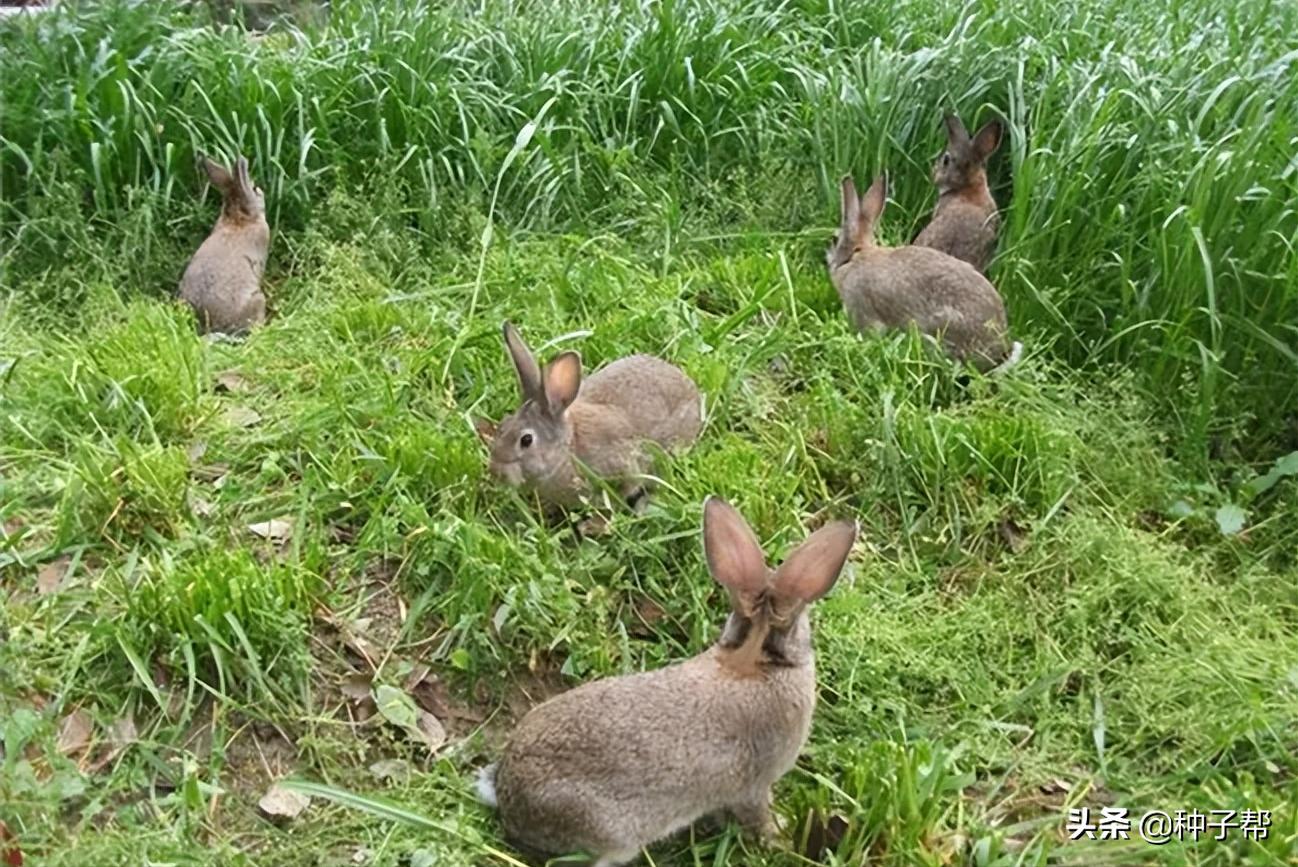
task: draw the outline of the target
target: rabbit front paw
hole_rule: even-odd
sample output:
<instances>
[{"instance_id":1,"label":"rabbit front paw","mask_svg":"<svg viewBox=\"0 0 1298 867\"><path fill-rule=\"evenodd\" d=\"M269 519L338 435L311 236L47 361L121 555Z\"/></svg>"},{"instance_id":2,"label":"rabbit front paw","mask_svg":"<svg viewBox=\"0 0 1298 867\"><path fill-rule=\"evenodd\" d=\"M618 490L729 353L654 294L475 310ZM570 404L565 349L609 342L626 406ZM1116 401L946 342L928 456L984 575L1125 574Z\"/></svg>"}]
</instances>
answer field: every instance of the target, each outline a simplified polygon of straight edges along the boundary
<instances>
[{"instance_id":1,"label":"rabbit front paw","mask_svg":"<svg viewBox=\"0 0 1298 867\"><path fill-rule=\"evenodd\" d=\"M786 826L786 822L770 808L771 799L768 792L749 803L733 806L732 812L736 820L744 827L745 831L765 844L771 844L781 836Z\"/></svg>"}]
</instances>

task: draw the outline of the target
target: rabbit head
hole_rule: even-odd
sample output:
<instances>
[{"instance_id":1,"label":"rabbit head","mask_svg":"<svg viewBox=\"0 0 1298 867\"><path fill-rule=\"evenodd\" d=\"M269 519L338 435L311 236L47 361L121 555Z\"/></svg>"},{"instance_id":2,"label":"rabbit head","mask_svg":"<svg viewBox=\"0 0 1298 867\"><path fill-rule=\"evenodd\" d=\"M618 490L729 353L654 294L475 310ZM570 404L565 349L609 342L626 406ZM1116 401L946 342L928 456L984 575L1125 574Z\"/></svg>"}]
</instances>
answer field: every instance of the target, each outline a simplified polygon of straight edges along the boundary
<instances>
[{"instance_id":1,"label":"rabbit head","mask_svg":"<svg viewBox=\"0 0 1298 867\"><path fill-rule=\"evenodd\" d=\"M479 433L489 442L491 450L490 467L493 473L512 486L544 482L559 473L570 471L572 450L572 428L566 416L566 410L576 398L581 385L582 365L580 354L574 351L565 351L552 360L542 369L514 327L506 321L502 327L504 340L517 373L523 402L516 412L504 418L494 430L480 426Z\"/></svg>"},{"instance_id":2,"label":"rabbit head","mask_svg":"<svg viewBox=\"0 0 1298 867\"><path fill-rule=\"evenodd\" d=\"M835 521L815 531L775 569L769 569L758 541L744 518L730 504L711 496L704 505L704 547L710 573L730 593L732 608L719 642L722 651L730 653L730 667L743 671L759 671L765 666L799 666L812 658L810 623L806 613L808 605L825 595L837 581L857 536L858 524L847 521Z\"/></svg>"},{"instance_id":3,"label":"rabbit head","mask_svg":"<svg viewBox=\"0 0 1298 867\"><path fill-rule=\"evenodd\" d=\"M204 169L211 184L221 192L223 199L221 221L240 225L264 220L265 206L263 191L252 182L246 158L239 156L236 161L232 171L207 157L202 159Z\"/></svg>"},{"instance_id":4,"label":"rabbit head","mask_svg":"<svg viewBox=\"0 0 1298 867\"><path fill-rule=\"evenodd\" d=\"M992 120L986 124L971 138L960 118L949 113L944 119L948 140L947 147L934 163L933 180L940 194L966 189L984 184L986 180L985 170L986 160L998 149L1002 136L1002 125L999 120Z\"/></svg>"},{"instance_id":5,"label":"rabbit head","mask_svg":"<svg viewBox=\"0 0 1298 867\"><path fill-rule=\"evenodd\" d=\"M848 264L857 253L875 246L874 232L883 211L887 195L887 174L879 174L863 197L858 197L853 179L850 175L844 176L841 182L841 216L840 227L827 252L826 259L831 273Z\"/></svg>"}]
</instances>

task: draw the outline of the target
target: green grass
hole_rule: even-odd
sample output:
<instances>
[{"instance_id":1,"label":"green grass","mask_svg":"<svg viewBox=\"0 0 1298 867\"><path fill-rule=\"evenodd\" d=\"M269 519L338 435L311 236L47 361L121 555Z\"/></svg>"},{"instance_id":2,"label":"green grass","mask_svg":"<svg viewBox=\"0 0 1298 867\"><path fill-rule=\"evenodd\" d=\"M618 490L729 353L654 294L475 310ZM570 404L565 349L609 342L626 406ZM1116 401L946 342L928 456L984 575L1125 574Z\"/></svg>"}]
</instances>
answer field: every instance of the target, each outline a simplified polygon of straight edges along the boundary
<instances>
[{"instance_id":1,"label":"green grass","mask_svg":"<svg viewBox=\"0 0 1298 867\"><path fill-rule=\"evenodd\" d=\"M0 669L0 815L34 864L514 864L494 816L473 799L471 777L530 698L598 676L653 667L701 650L718 634L726 599L706 575L698 534L704 496L730 498L777 557L825 516L858 516L864 531L847 577L816 611L821 695L811 743L776 795L789 828L780 848L759 849L728 827L702 827L652 850L655 865L942 864L1290 864L1298 852L1298 483L1285 456L1298 449L1298 324L1297 11L1272 2L934 4L730 3L487 3L345 3L254 40L177 3L105 3L0 25ZM1028 358L1006 378L967 381L906 335L868 341L851 333L823 270L839 174L890 170L895 194L883 232L899 241L920 227L933 198L926 176L947 106L971 122L1000 111L1012 130L990 173L1006 219L993 276ZM583 539L491 481L471 421L512 410L517 389L498 335L502 318L520 323L535 346L580 348L588 367L639 350L681 363L708 394L709 422L697 448L660 466L663 483L647 515L613 514L607 536ZM194 166L195 153L247 152L275 232L267 278L271 322L242 343L205 343L169 294L217 211ZM1112 802L1142 810L1273 809L1265 843L1068 843L1066 809ZM358 673L405 691L425 668L441 685L413 689L451 731L435 756L395 723L348 724ZM314 806L283 829L255 811L270 780L287 774L316 784ZM848 822L834 854L804 857L830 815ZM60 725L78 707L93 720L91 743L59 743ZM262 539L248 527L284 521L288 538ZM410 772L375 776L371 764L404 759ZM113 747L129 718L137 736Z\"/></svg>"}]
</instances>

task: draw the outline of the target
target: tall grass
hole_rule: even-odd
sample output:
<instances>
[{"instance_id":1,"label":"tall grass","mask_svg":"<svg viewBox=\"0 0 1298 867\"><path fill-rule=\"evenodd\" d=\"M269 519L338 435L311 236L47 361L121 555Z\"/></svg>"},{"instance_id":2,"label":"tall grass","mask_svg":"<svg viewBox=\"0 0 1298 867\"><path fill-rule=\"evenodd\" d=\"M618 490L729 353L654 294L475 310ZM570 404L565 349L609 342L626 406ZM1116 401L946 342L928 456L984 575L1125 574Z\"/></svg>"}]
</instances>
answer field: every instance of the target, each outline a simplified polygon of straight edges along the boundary
<instances>
[{"instance_id":1,"label":"tall grass","mask_svg":"<svg viewBox=\"0 0 1298 867\"><path fill-rule=\"evenodd\" d=\"M893 235L910 236L932 200L926 165L939 146L938 114L952 107L971 121L999 112L1013 130L992 177L1007 218L994 278L1008 299L1016 326L1073 364L1114 362L1140 370L1145 384L1177 397L1170 405L1191 454L1247 432L1254 441L1286 433L1293 421L1280 410L1298 397L1298 207L1293 143L1298 133L1298 57L1291 49L1298 11L1289 3L1191 0L1166 7L1120 1L943 5L911 0L884 7L816 0L776 4L718 0L614 4L481 2L375 4L343 0L325 23L255 37L235 27L214 28L201 8L167 3L86 3L0 31L4 75L0 157L6 281L36 295L52 258L105 236L144 252L126 270L154 293L169 273L157 262L177 228L198 232L194 157L199 151L247 152L267 193L275 229L294 233L313 222L334 188L368 189L379 179L399 191L379 219L418 230L429 248L462 233L462 204L482 209L519 129L553 99L533 145L501 180L497 210L515 227L547 231L601 228L644 232L627 214L657 215L686 244L705 227L741 218L748 229L784 232L832 224L834 179L842 172L892 171L898 206L888 215ZM770 200L740 216L722 204L737 187L771 191Z\"/></svg>"},{"instance_id":2,"label":"tall grass","mask_svg":"<svg viewBox=\"0 0 1298 867\"><path fill-rule=\"evenodd\" d=\"M776 793L789 832L772 848L705 825L653 849L660 865L1290 863L1298 845L1298 607L1294 596L1298 495L1291 457L1272 466L1266 450L1284 446L1294 397L1296 116L1292 5L1220 0L848 4L834 0L338 2L327 17L257 35L211 24L205 4L64 2L54 13L0 23L0 813L33 863L517 864L470 784L515 712L557 686L668 663L708 646L727 608L699 546L700 504L708 493L734 501L776 559L828 516L857 516L863 533L843 579L815 611L820 697L809 745ZM933 202L927 174L947 107L972 123L1001 112L1013 130L991 173L1007 219L993 273L1030 352L1010 377L967 379L909 334L864 340L848 326L822 266L840 172L890 170L896 183L883 232L907 239ZM690 453L663 462L648 513L610 512L601 535L553 521L491 479L471 420L515 409L518 388L498 338L501 319L519 322L549 351L578 348L591 368L632 351L656 352L683 366L707 395L708 428ZM183 306L164 303L216 208L193 163L197 152L248 152L271 209L270 321L240 342L201 340ZM1139 809L1274 809L1269 840L1159 847L1066 841L1066 809L1112 803ZM445 723L449 737L437 753L381 713L360 719L379 688L404 690ZM285 829L256 812L266 786L291 773L317 801ZM69 719L94 722L87 752L61 731Z\"/></svg>"}]
</instances>

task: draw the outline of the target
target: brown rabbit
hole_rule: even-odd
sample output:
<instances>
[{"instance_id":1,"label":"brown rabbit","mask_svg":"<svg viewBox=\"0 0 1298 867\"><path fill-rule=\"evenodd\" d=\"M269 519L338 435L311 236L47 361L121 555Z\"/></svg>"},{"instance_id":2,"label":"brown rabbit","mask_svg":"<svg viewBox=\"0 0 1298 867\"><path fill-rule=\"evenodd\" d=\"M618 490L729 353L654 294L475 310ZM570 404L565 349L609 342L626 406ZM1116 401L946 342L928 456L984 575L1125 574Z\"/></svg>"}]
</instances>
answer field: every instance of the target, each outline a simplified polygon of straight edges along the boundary
<instances>
[{"instance_id":1,"label":"brown rabbit","mask_svg":"<svg viewBox=\"0 0 1298 867\"><path fill-rule=\"evenodd\" d=\"M756 537L736 510L715 497L704 504L703 539L711 575L730 592L732 611L717 643L702 654L663 669L591 682L555 697L530 710L510 736L498 763L483 770L477 785L481 798L499 809L507 836L521 847L553 854L583 851L595 859L595 867L615 867L635 858L642 848L709 814L728 809L745 827L768 838L776 831L770 808L772 785L792 768L809 734L816 697L814 655L807 606L829 591L842 570L857 534L856 523L836 521L815 532L774 571L768 568Z\"/></svg>"},{"instance_id":2,"label":"brown rabbit","mask_svg":"<svg viewBox=\"0 0 1298 867\"><path fill-rule=\"evenodd\" d=\"M223 195L222 210L214 228L190 260L181 279L179 294L195 311L201 332L241 333L265 320L265 298L260 285L268 254L270 232L266 218L263 192L250 180L247 159L238 157L233 172L205 157L203 164L209 180Z\"/></svg>"},{"instance_id":3,"label":"brown rabbit","mask_svg":"<svg viewBox=\"0 0 1298 867\"><path fill-rule=\"evenodd\" d=\"M642 476L650 467L652 455L644 446L653 442L667 451L693 443L702 426L702 400L696 385L681 369L659 358L639 354L614 361L583 381L581 356L573 350L559 354L542 369L514 327L506 321L502 326L504 340L517 372L523 399L521 407L497 426L479 422L478 432L491 448L490 467L492 473L512 486L528 486L548 501L562 505L573 505L588 488L583 470L618 484L632 506L641 505L646 488Z\"/></svg>"},{"instance_id":4,"label":"brown rabbit","mask_svg":"<svg viewBox=\"0 0 1298 867\"><path fill-rule=\"evenodd\" d=\"M997 120L989 121L971 138L960 119L953 114L944 118L949 144L933 166L933 179L939 195L932 219L916 238L915 245L935 248L969 263L981 272L985 270L994 252L1000 221L996 203L989 190L985 167L987 159L998 149L1002 136L1002 124Z\"/></svg>"},{"instance_id":5,"label":"brown rabbit","mask_svg":"<svg viewBox=\"0 0 1298 867\"><path fill-rule=\"evenodd\" d=\"M863 332L905 328L913 323L922 333L935 337L954 358L969 361L984 372L1004 363L1006 367L1017 361L1021 346L1016 343L1011 353L1006 341L1007 321L1002 299L985 277L969 264L929 247L909 246L888 249L877 245L873 236L887 197L887 176L880 175L861 199L850 176L842 179L840 231L826 256L830 277L854 326Z\"/></svg>"}]
</instances>

